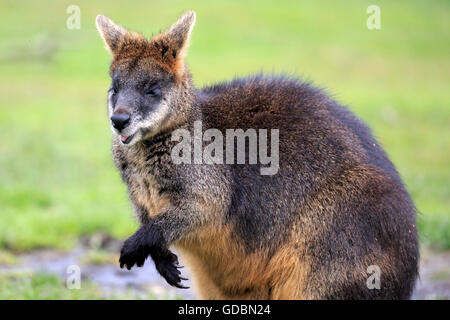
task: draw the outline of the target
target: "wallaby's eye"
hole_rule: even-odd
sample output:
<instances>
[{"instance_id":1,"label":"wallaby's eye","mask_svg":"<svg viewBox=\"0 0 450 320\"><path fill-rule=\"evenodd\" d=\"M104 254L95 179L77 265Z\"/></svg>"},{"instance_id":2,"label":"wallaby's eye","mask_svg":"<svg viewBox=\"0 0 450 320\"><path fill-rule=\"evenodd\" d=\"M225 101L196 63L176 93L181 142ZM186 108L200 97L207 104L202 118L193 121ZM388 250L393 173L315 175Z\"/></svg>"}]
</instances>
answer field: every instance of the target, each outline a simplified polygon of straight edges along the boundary
<instances>
[{"instance_id":1,"label":"wallaby's eye","mask_svg":"<svg viewBox=\"0 0 450 320\"><path fill-rule=\"evenodd\" d=\"M117 91L116 87L111 87L109 90L109 91L112 95L116 95L118 93L118 89Z\"/></svg>"},{"instance_id":2,"label":"wallaby's eye","mask_svg":"<svg viewBox=\"0 0 450 320\"><path fill-rule=\"evenodd\" d=\"M146 95L154 97L159 96L161 94L161 90L159 88L153 87L151 88L150 89L146 91Z\"/></svg>"}]
</instances>

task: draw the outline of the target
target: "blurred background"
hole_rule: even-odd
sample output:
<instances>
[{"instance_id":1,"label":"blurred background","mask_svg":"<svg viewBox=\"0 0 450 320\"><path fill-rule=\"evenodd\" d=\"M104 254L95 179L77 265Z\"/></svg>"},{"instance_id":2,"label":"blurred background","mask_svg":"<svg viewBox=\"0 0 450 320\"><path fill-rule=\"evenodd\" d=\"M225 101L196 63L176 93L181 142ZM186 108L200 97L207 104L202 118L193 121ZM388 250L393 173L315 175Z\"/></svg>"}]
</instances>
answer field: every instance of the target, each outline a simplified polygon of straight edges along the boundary
<instances>
[{"instance_id":1,"label":"blurred background","mask_svg":"<svg viewBox=\"0 0 450 320\"><path fill-rule=\"evenodd\" d=\"M414 298L450 299L450 132L450 1L422 1L264 1L148 1L20 1L0 0L0 137L0 220L0 299L144 298L193 298L192 291L172 290L157 275L151 262L144 268L130 272L119 270L117 262L121 241L135 231L137 225L133 218L125 187L113 165L110 150L110 131L106 108L106 92L110 84L108 73L110 57L95 28L95 16L100 13L129 28L150 36L168 27L187 9L196 10L197 18L187 59L197 87L251 73L266 72L285 72L305 77L322 87L368 123L398 169L420 212L417 218L422 250L422 275ZM80 265L82 278L81 289L67 290L68 265ZM375 4L381 8L381 30L368 30L366 23L368 18L367 7ZM66 12L72 4L80 8L80 28L73 29L72 11Z\"/></svg>"}]
</instances>

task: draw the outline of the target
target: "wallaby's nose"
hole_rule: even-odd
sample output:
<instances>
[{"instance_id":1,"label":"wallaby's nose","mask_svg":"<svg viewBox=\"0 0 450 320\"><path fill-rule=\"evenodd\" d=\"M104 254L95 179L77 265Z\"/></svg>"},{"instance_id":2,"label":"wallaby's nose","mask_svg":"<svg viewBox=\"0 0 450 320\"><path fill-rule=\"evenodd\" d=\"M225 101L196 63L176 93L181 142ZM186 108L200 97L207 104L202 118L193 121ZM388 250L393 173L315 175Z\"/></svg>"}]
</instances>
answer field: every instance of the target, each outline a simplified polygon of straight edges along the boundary
<instances>
[{"instance_id":1,"label":"wallaby's nose","mask_svg":"<svg viewBox=\"0 0 450 320\"><path fill-rule=\"evenodd\" d=\"M120 131L127 127L130 121L130 115L126 114L113 114L110 119L111 119L114 128L115 128Z\"/></svg>"}]
</instances>

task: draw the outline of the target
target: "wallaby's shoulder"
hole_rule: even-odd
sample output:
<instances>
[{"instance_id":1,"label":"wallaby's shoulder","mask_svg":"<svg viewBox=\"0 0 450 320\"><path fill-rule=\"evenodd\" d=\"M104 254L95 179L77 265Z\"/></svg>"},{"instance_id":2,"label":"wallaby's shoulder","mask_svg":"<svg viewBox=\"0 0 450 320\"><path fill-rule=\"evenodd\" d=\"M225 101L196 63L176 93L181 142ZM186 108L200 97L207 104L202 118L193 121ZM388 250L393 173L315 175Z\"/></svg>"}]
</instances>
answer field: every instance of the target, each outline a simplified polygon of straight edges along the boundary
<instances>
[{"instance_id":1,"label":"wallaby's shoulder","mask_svg":"<svg viewBox=\"0 0 450 320\"><path fill-rule=\"evenodd\" d=\"M313 85L310 81L306 81L286 75L266 75L260 74L242 78L236 78L232 81L220 83L203 88L198 92L199 102L204 118L208 124L222 126L226 128L240 128L244 129L253 128L276 128L291 134L305 134L324 137L328 135L333 135L335 140L344 140L348 142L351 140L347 134L351 131L353 140L366 137L371 137L371 133L367 126L345 107L336 102L323 88ZM371 144L374 139L368 139Z\"/></svg>"},{"instance_id":2,"label":"wallaby's shoulder","mask_svg":"<svg viewBox=\"0 0 450 320\"><path fill-rule=\"evenodd\" d=\"M259 74L240 78L236 78L231 81L223 82L202 88L199 92L201 106L206 122L211 121L218 124L228 125L228 128L268 128L267 121L273 121L272 125L282 125L280 129L289 124L287 118L297 117L303 113L314 112L313 107L319 107L331 103L326 95L318 88L306 81L302 81L293 77L285 75L267 75Z\"/></svg>"},{"instance_id":3,"label":"wallaby's shoulder","mask_svg":"<svg viewBox=\"0 0 450 320\"><path fill-rule=\"evenodd\" d=\"M320 101L324 102L328 98L321 90L310 83L287 75L269 75L259 74L245 77L235 78L231 81L221 82L201 89L202 96L205 103L216 107L220 105L224 105L228 107L237 107L241 110L252 113L262 112L279 113L285 111L291 110L296 107L308 104L315 105Z\"/></svg>"}]
</instances>

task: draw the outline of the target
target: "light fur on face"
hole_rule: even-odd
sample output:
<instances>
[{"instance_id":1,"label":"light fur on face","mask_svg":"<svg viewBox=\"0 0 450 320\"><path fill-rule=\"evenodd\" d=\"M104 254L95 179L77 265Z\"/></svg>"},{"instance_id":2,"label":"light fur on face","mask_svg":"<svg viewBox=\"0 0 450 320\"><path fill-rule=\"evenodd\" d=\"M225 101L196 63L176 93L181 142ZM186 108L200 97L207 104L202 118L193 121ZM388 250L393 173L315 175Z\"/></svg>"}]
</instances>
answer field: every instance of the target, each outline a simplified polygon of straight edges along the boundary
<instances>
[{"instance_id":1,"label":"light fur on face","mask_svg":"<svg viewBox=\"0 0 450 320\"><path fill-rule=\"evenodd\" d=\"M163 99L156 109L156 110L148 114L146 119L139 119L139 115L136 115L134 111L131 115L131 122L125 129L120 132L111 125L111 129L114 135L114 139L118 139L121 144L127 146L131 146L144 139L147 139L153 136L161 130L166 122L170 114L169 99ZM108 93L108 105L109 117L111 117L113 113L112 103L111 100L112 94ZM134 135L131 141L126 144L121 141L121 136L131 136Z\"/></svg>"}]
</instances>

